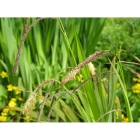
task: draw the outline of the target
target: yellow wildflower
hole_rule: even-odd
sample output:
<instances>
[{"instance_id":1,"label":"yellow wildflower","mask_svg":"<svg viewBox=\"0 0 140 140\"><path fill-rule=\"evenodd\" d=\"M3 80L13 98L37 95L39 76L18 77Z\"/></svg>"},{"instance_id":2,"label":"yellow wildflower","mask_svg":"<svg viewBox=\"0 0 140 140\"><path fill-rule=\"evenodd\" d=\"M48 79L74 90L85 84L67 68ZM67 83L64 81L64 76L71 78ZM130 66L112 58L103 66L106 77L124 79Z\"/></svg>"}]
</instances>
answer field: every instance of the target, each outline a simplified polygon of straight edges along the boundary
<instances>
[{"instance_id":1,"label":"yellow wildflower","mask_svg":"<svg viewBox=\"0 0 140 140\"><path fill-rule=\"evenodd\" d=\"M122 120L122 122L128 122L128 118L125 117L123 113L121 116ZM116 111L116 118L118 121L118 111Z\"/></svg>"},{"instance_id":2,"label":"yellow wildflower","mask_svg":"<svg viewBox=\"0 0 140 140\"><path fill-rule=\"evenodd\" d=\"M7 113L3 112L0 114L3 116L7 116Z\"/></svg>"},{"instance_id":3,"label":"yellow wildflower","mask_svg":"<svg viewBox=\"0 0 140 140\"><path fill-rule=\"evenodd\" d=\"M118 111L116 111L116 116L118 116Z\"/></svg>"},{"instance_id":4,"label":"yellow wildflower","mask_svg":"<svg viewBox=\"0 0 140 140\"><path fill-rule=\"evenodd\" d=\"M13 91L13 87L10 83L7 87L8 89L8 91Z\"/></svg>"},{"instance_id":5,"label":"yellow wildflower","mask_svg":"<svg viewBox=\"0 0 140 140\"><path fill-rule=\"evenodd\" d=\"M116 118L118 121L119 117L119 113L120 112L116 111ZM122 116L123 118L123 113Z\"/></svg>"},{"instance_id":6,"label":"yellow wildflower","mask_svg":"<svg viewBox=\"0 0 140 140\"><path fill-rule=\"evenodd\" d=\"M83 77L81 73L80 75L74 76L75 81L76 79L76 77L79 82L83 82L83 80L84 82Z\"/></svg>"},{"instance_id":7,"label":"yellow wildflower","mask_svg":"<svg viewBox=\"0 0 140 140\"><path fill-rule=\"evenodd\" d=\"M82 82L84 81L83 78L82 74L81 73L78 77L78 79L81 83Z\"/></svg>"},{"instance_id":8,"label":"yellow wildflower","mask_svg":"<svg viewBox=\"0 0 140 140\"><path fill-rule=\"evenodd\" d=\"M24 101L24 99L20 97L17 99L20 101Z\"/></svg>"},{"instance_id":9,"label":"yellow wildflower","mask_svg":"<svg viewBox=\"0 0 140 140\"><path fill-rule=\"evenodd\" d=\"M140 83L140 78L133 78L133 81L136 82Z\"/></svg>"},{"instance_id":10,"label":"yellow wildflower","mask_svg":"<svg viewBox=\"0 0 140 140\"><path fill-rule=\"evenodd\" d=\"M30 120L30 116L26 115L24 118L25 121L29 121Z\"/></svg>"},{"instance_id":11,"label":"yellow wildflower","mask_svg":"<svg viewBox=\"0 0 140 140\"><path fill-rule=\"evenodd\" d=\"M11 101L17 102L16 101L18 100L15 98L11 98L10 102Z\"/></svg>"},{"instance_id":12,"label":"yellow wildflower","mask_svg":"<svg viewBox=\"0 0 140 140\"><path fill-rule=\"evenodd\" d=\"M8 74L5 72L3 70L1 74L0 74L2 78L8 77Z\"/></svg>"},{"instance_id":13,"label":"yellow wildflower","mask_svg":"<svg viewBox=\"0 0 140 140\"><path fill-rule=\"evenodd\" d=\"M140 84L138 82L136 85L136 88L140 90Z\"/></svg>"},{"instance_id":14,"label":"yellow wildflower","mask_svg":"<svg viewBox=\"0 0 140 140\"><path fill-rule=\"evenodd\" d=\"M8 113L9 109L10 108L4 108L3 111L4 113Z\"/></svg>"},{"instance_id":15,"label":"yellow wildflower","mask_svg":"<svg viewBox=\"0 0 140 140\"><path fill-rule=\"evenodd\" d=\"M20 94L22 92L18 89L16 89L15 92L16 94Z\"/></svg>"},{"instance_id":16,"label":"yellow wildflower","mask_svg":"<svg viewBox=\"0 0 140 140\"><path fill-rule=\"evenodd\" d=\"M0 120L1 122L5 122L7 118L8 117L2 116L0 116Z\"/></svg>"},{"instance_id":17,"label":"yellow wildflower","mask_svg":"<svg viewBox=\"0 0 140 140\"><path fill-rule=\"evenodd\" d=\"M80 77L78 75L77 79L78 77L78 81L81 81Z\"/></svg>"},{"instance_id":18,"label":"yellow wildflower","mask_svg":"<svg viewBox=\"0 0 140 140\"><path fill-rule=\"evenodd\" d=\"M133 90L133 92L139 94L140 92L139 90Z\"/></svg>"},{"instance_id":19,"label":"yellow wildflower","mask_svg":"<svg viewBox=\"0 0 140 140\"><path fill-rule=\"evenodd\" d=\"M18 88L17 86L13 86L13 91L14 89L16 94L20 94L21 92Z\"/></svg>"},{"instance_id":20,"label":"yellow wildflower","mask_svg":"<svg viewBox=\"0 0 140 140\"><path fill-rule=\"evenodd\" d=\"M120 83L117 83L116 87L119 88L120 87Z\"/></svg>"},{"instance_id":21,"label":"yellow wildflower","mask_svg":"<svg viewBox=\"0 0 140 140\"><path fill-rule=\"evenodd\" d=\"M129 121L128 118L124 118L123 121L124 122L128 122Z\"/></svg>"},{"instance_id":22,"label":"yellow wildflower","mask_svg":"<svg viewBox=\"0 0 140 140\"><path fill-rule=\"evenodd\" d=\"M18 87L17 86L13 86L13 90L16 90Z\"/></svg>"},{"instance_id":23,"label":"yellow wildflower","mask_svg":"<svg viewBox=\"0 0 140 140\"><path fill-rule=\"evenodd\" d=\"M125 119L124 114L122 114L122 120Z\"/></svg>"},{"instance_id":24,"label":"yellow wildflower","mask_svg":"<svg viewBox=\"0 0 140 140\"><path fill-rule=\"evenodd\" d=\"M133 78L133 81L136 82L137 80L137 78Z\"/></svg>"},{"instance_id":25,"label":"yellow wildflower","mask_svg":"<svg viewBox=\"0 0 140 140\"><path fill-rule=\"evenodd\" d=\"M135 84L132 88L132 89L134 93L138 93L139 95L140 91L140 83Z\"/></svg>"},{"instance_id":26,"label":"yellow wildflower","mask_svg":"<svg viewBox=\"0 0 140 140\"><path fill-rule=\"evenodd\" d=\"M17 105L14 101L10 101L8 105L10 107L15 107Z\"/></svg>"}]
</instances>

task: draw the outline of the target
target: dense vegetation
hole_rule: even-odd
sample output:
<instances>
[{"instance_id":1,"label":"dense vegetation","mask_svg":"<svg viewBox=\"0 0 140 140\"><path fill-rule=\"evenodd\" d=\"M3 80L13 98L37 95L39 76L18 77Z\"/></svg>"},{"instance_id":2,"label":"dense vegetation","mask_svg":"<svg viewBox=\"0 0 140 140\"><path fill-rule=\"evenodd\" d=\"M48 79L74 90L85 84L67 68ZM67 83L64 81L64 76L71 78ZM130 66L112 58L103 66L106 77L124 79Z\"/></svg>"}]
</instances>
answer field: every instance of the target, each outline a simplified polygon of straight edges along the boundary
<instances>
[{"instance_id":1,"label":"dense vegetation","mask_svg":"<svg viewBox=\"0 0 140 140\"><path fill-rule=\"evenodd\" d=\"M0 113L0 122L34 122L38 121L43 122L49 121L50 122L140 122L140 114L139 110L140 106L140 73L139 75L140 67L140 38L140 18L54 18L31 18L27 19L19 18L1 18L0 21Z\"/></svg>"}]
</instances>

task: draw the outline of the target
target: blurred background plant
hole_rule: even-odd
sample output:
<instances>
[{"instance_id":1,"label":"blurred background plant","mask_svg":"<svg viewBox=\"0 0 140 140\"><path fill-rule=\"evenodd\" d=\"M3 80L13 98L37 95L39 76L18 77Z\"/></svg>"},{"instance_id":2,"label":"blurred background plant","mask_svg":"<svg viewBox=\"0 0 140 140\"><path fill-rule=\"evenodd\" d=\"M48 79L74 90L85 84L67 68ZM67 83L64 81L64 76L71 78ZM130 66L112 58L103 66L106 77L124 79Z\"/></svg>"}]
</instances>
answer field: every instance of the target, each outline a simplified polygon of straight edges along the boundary
<instances>
[{"instance_id":1,"label":"blurred background plant","mask_svg":"<svg viewBox=\"0 0 140 140\"><path fill-rule=\"evenodd\" d=\"M100 119L101 122L132 121L139 121L139 95L133 92L138 88L138 82L135 86L132 80L136 75L127 69L125 69L126 66L139 72L139 30L140 18L134 18L124 19L119 18L113 19L115 18L61 18L63 19L55 18L46 18L35 24L28 34L23 46L17 71L15 75L12 73L19 45L22 37L25 18L1 18L0 21L0 87L0 107L1 111L0 122L33 122L37 120L44 97L48 94L48 99L43 109L40 121L63 122L95 122L106 113L114 109L121 109L125 112L118 111L117 113L113 112L109 113ZM93 78L85 83L74 91L74 89L92 75L87 65L82 69L78 75L67 83L61 86L59 83L74 67L96 51L99 50L112 50L114 54L116 54L121 61L126 61L121 63L116 60L114 56L102 57L93 62L98 77L97 81ZM49 83L45 84L37 93L38 97L32 111L28 114L23 115L22 112L26 101L35 88L43 82L51 78L55 78L58 82L53 83L48 93L47 92L51 84ZM37 19L35 18L28 18L28 26ZM115 102L116 95L118 97L117 104ZM131 65L124 62L133 62ZM96 81L99 85L97 86L94 81ZM108 57L112 61L108 62ZM126 53L121 52L125 49ZM57 77L56 75L63 70ZM122 72L121 66L123 66L123 70ZM103 72L106 74L98 74ZM102 81L105 77L106 81ZM119 73L115 75L112 73ZM119 81L120 86L117 85ZM121 75L119 80L119 74ZM125 81L122 80L124 77Z\"/></svg>"}]
</instances>

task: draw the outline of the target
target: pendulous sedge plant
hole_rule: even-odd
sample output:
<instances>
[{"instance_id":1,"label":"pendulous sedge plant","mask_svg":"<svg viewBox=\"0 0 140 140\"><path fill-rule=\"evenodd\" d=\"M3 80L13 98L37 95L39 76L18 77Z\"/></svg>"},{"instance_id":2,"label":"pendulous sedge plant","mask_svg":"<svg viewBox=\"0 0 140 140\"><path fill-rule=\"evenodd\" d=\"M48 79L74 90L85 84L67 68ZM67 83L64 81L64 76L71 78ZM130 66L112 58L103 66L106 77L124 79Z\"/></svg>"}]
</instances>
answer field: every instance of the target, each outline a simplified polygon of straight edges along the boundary
<instances>
[{"instance_id":1,"label":"pendulous sedge plant","mask_svg":"<svg viewBox=\"0 0 140 140\"><path fill-rule=\"evenodd\" d=\"M27 99L23 106L19 107L12 107L16 110L22 112L22 115L29 116L37 121L50 122L56 121L65 122L117 122L126 121L133 122L133 120L130 105L128 98L128 94L123 70L126 68L131 72L138 76L139 73L123 65L120 56L123 51L116 49L115 51L107 50L101 50L95 51L94 47L98 39L104 25L105 19L92 19L88 18L86 23L83 19L68 19L66 20L58 18L53 18L45 20L47 18L39 18L34 20L26 18L24 24L22 37L14 64L13 71L14 76L20 78L15 83L18 81L20 85L25 86L28 90L23 90L24 95ZM119 81L122 89L122 93L126 106L126 110L122 110L117 92L116 86ZM101 58L107 58L111 67L108 71L103 71L103 68L99 61L100 61ZM43 29L47 34L43 36L41 33L41 29ZM71 66L71 71L67 70L69 65ZM29 96L24 92L29 90ZM50 88L46 83L51 83ZM34 41L30 40L33 35ZM125 111L126 117L122 116ZM94 63L96 62L95 68L92 63ZM8 69L4 63L3 64L7 70ZM52 57L47 57L51 54ZM61 71L63 67L65 70ZM18 77L20 74L22 78ZM84 36L83 40L80 39ZM49 23L48 20L52 20ZM94 38L92 43L92 37ZM19 63L19 69L17 68ZM94 28L98 26L98 28Z\"/></svg>"}]
</instances>

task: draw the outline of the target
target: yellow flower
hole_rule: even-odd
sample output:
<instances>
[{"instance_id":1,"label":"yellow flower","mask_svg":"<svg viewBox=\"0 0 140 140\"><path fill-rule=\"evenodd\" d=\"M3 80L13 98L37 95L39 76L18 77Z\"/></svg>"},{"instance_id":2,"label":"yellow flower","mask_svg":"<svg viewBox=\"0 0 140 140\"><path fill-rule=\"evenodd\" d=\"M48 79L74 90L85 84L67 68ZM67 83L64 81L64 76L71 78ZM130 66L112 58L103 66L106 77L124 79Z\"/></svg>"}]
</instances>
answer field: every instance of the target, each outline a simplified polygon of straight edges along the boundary
<instances>
[{"instance_id":1,"label":"yellow flower","mask_svg":"<svg viewBox=\"0 0 140 140\"><path fill-rule=\"evenodd\" d=\"M83 76L81 74L78 76L78 80L81 82L85 81L83 80Z\"/></svg>"},{"instance_id":2,"label":"yellow flower","mask_svg":"<svg viewBox=\"0 0 140 140\"><path fill-rule=\"evenodd\" d=\"M132 88L132 89L134 93L138 93L139 95L140 91L140 83L135 84Z\"/></svg>"},{"instance_id":3,"label":"yellow flower","mask_svg":"<svg viewBox=\"0 0 140 140\"><path fill-rule=\"evenodd\" d=\"M124 114L122 114L122 119L125 119Z\"/></svg>"},{"instance_id":4,"label":"yellow flower","mask_svg":"<svg viewBox=\"0 0 140 140\"><path fill-rule=\"evenodd\" d=\"M136 88L140 90L140 84L138 82L136 85Z\"/></svg>"},{"instance_id":5,"label":"yellow flower","mask_svg":"<svg viewBox=\"0 0 140 140\"><path fill-rule=\"evenodd\" d=\"M10 101L8 105L10 107L15 107L17 105L14 101Z\"/></svg>"},{"instance_id":6,"label":"yellow flower","mask_svg":"<svg viewBox=\"0 0 140 140\"><path fill-rule=\"evenodd\" d=\"M11 101L16 102L18 100L14 98L11 98L10 102Z\"/></svg>"},{"instance_id":7,"label":"yellow flower","mask_svg":"<svg viewBox=\"0 0 140 140\"><path fill-rule=\"evenodd\" d=\"M123 113L121 116L122 120L122 122L128 122L128 118L125 117ZM118 111L116 111L116 118L118 121Z\"/></svg>"},{"instance_id":8,"label":"yellow flower","mask_svg":"<svg viewBox=\"0 0 140 140\"><path fill-rule=\"evenodd\" d=\"M120 87L120 83L117 83L116 87L119 88Z\"/></svg>"},{"instance_id":9,"label":"yellow flower","mask_svg":"<svg viewBox=\"0 0 140 140\"><path fill-rule=\"evenodd\" d=\"M8 74L5 72L3 70L1 74L0 74L2 78L8 77Z\"/></svg>"},{"instance_id":10,"label":"yellow flower","mask_svg":"<svg viewBox=\"0 0 140 140\"><path fill-rule=\"evenodd\" d=\"M8 90L9 91L13 91L14 89L16 94L20 94L21 92L18 88L17 86L12 86L12 84L10 84L7 86Z\"/></svg>"},{"instance_id":11,"label":"yellow flower","mask_svg":"<svg viewBox=\"0 0 140 140\"><path fill-rule=\"evenodd\" d=\"M128 122L129 121L128 118L124 118L123 121L124 122Z\"/></svg>"},{"instance_id":12,"label":"yellow flower","mask_svg":"<svg viewBox=\"0 0 140 140\"><path fill-rule=\"evenodd\" d=\"M15 92L16 94L20 94L22 92L18 89L16 89Z\"/></svg>"},{"instance_id":13,"label":"yellow flower","mask_svg":"<svg viewBox=\"0 0 140 140\"><path fill-rule=\"evenodd\" d=\"M29 121L30 120L30 116L26 115L24 118L25 121Z\"/></svg>"},{"instance_id":14,"label":"yellow flower","mask_svg":"<svg viewBox=\"0 0 140 140\"><path fill-rule=\"evenodd\" d=\"M13 90L16 90L18 87L17 86L13 86Z\"/></svg>"},{"instance_id":15,"label":"yellow flower","mask_svg":"<svg viewBox=\"0 0 140 140\"><path fill-rule=\"evenodd\" d=\"M10 108L4 108L3 111L4 113L8 113L9 109Z\"/></svg>"},{"instance_id":16,"label":"yellow flower","mask_svg":"<svg viewBox=\"0 0 140 140\"><path fill-rule=\"evenodd\" d=\"M133 78L133 81L136 82L140 83L140 78Z\"/></svg>"},{"instance_id":17,"label":"yellow flower","mask_svg":"<svg viewBox=\"0 0 140 140\"><path fill-rule=\"evenodd\" d=\"M24 99L20 97L17 99L20 101L24 101Z\"/></svg>"},{"instance_id":18,"label":"yellow flower","mask_svg":"<svg viewBox=\"0 0 140 140\"><path fill-rule=\"evenodd\" d=\"M119 117L119 113L120 112L116 111L116 118L118 121ZM122 116L123 118L123 113Z\"/></svg>"},{"instance_id":19,"label":"yellow flower","mask_svg":"<svg viewBox=\"0 0 140 140\"><path fill-rule=\"evenodd\" d=\"M76 79L80 82L81 82L85 81L83 79L83 77L81 73L80 75L74 76L75 81Z\"/></svg>"},{"instance_id":20,"label":"yellow flower","mask_svg":"<svg viewBox=\"0 0 140 140\"><path fill-rule=\"evenodd\" d=\"M136 82L137 80L137 78L133 78L133 81Z\"/></svg>"},{"instance_id":21,"label":"yellow flower","mask_svg":"<svg viewBox=\"0 0 140 140\"><path fill-rule=\"evenodd\" d=\"M10 83L7 87L8 89L8 91L13 91L13 87Z\"/></svg>"},{"instance_id":22,"label":"yellow flower","mask_svg":"<svg viewBox=\"0 0 140 140\"><path fill-rule=\"evenodd\" d=\"M139 94L140 92L139 90L133 90L133 92Z\"/></svg>"},{"instance_id":23,"label":"yellow flower","mask_svg":"<svg viewBox=\"0 0 140 140\"><path fill-rule=\"evenodd\" d=\"M118 116L118 111L116 111L116 116Z\"/></svg>"},{"instance_id":24,"label":"yellow flower","mask_svg":"<svg viewBox=\"0 0 140 140\"><path fill-rule=\"evenodd\" d=\"M2 116L0 116L0 120L1 122L5 122L7 118L8 117Z\"/></svg>"},{"instance_id":25,"label":"yellow flower","mask_svg":"<svg viewBox=\"0 0 140 140\"><path fill-rule=\"evenodd\" d=\"M16 94L20 94L21 92L18 88L17 86L13 86L13 91L14 89Z\"/></svg>"},{"instance_id":26,"label":"yellow flower","mask_svg":"<svg viewBox=\"0 0 140 140\"><path fill-rule=\"evenodd\" d=\"M0 114L3 116L7 116L7 113L3 112Z\"/></svg>"}]
</instances>

